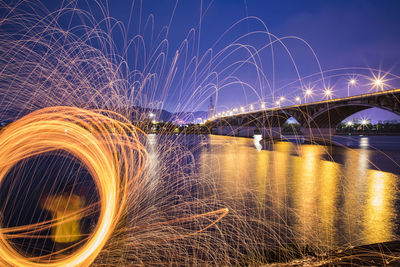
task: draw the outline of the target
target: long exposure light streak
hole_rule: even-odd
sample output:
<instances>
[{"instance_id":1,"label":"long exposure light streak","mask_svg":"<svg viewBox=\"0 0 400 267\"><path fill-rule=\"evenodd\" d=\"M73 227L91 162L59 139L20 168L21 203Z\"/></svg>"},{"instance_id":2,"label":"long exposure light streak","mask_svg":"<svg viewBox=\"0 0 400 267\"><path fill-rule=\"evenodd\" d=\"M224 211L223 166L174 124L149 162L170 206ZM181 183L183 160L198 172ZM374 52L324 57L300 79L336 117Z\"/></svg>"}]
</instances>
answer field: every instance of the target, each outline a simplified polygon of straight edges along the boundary
<instances>
[{"instance_id":1,"label":"long exposure light streak","mask_svg":"<svg viewBox=\"0 0 400 267\"><path fill-rule=\"evenodd\" d=\"M158 33L153 13L143 21L140 0L132 3L132 23L138 25L137 32L129 31L130 26L109 16L108 7L95 0L97 6L88 11L80 9L77 1L67 1L55 12L49 12L40 0L21 0L12 5L1 2L0 39L0 84L1 122L10 123L0 133L0 187L10 199L13 192L7 192L3 184L7 179L19 180L20 174L10 175L13 168L30 173L23 163L33 157L61 151L80 161L90 174L98 194L98 200L64 216L31 223L8 226L7 222L20 219L24 212L5 202L17 219L0 209L0 265L25 266L115 266L260 265L276 256L283 262L303 255L300 239L316 238L310 244L313 250L332 249L336 244L327 230L328 244L321 244L315 222L308 214L312 212L324 219L326 230L334 223L333 214L320 210L313 204L322 166L327 195L337 180L334 164L320 164L320 152L297 159L299 172L294 174L296 199L289 201L285 181L290 182L290 156L284 148L290 143L275 145L275 152L264 150L266 142L254 141L259 154L244 155L248 148L236 151L235 141L245 145L246 141L213 136L157 135L143 133L132 126L148 120L150 133L164 124L160 115L165 108L173 113L201 110L211 97L216 97L212 118L237 115L277 107L321 101L334 104L333 90L322 90L334 80L335 96L342 97L351 95L389 88L400 76L370 68L349 68L323 70L315 51L305 40L294 36L279 37L271 33L263 21L255 17L246 17L235 23L222 34L208 50L200 46L201 24L191 28L180 44L174 48L175 40L168 40L171 22ZM52 249L38 245L37 239L52 239L51 229L77 218L93 216L99 214L90 231L82 233L70 249ZM293 41L309 51L313 70L303 69L304 62L299 62ZM276 79L278 67L288 57L293 77L282 83ZM278 130L270 126L271 118L266 118L262 125L267 127L267 131L256 124L262 140ZM294 214L307 214L298 218L300 234L296 237L289 220ZM320 201L322 208L334 205L337 195L328 195ZM253 173L260 173L257 192L250 186ZM239 135L247 132L234 125L226 125ZM194 146L183 147L182 140L195 139ZM28 201L30 191L15 186ZM281 255L270 255L278 247L288 252ZM249 32L237 33L245 23ZM304 168L312 166L313 170L304 176ZM320 151L322 147L312 146L309 151ZM258 198L255 209L250 196ZM120 36L124 41L123 49L118 44ZM38 202L35 208L46 214ZM229 96L241 98L236 104ZM199 150L205 153L198 159L196 154ZM254 162L259 163L257 169L251 170ZM221 183L221 172L228 173ZM31 252L29 247L35 247L37 254ZM56 190L50 190L49 195L57 194ZM354 84L348 78L357 77ZM208 145L210 140L218 147ZM296 141L303 139L296 134ZM18 242L25 238L31 241Z\"/></svg>"},{"instance_id":2,"label":"long exposure light streak","mask_svg":"<svg viewBox=\"0 0 400 267\"><path fill-rule=\"evenodd\" d=\"M70 107L49 107L32 113L11 124L1 132L0 145L0 183L11 167L21 160L43 153L59 150L64 150L80 159L89 170L97 186L100 198L99 202L100 216L96 228L83 245L73 254L49 261L49 256L28 258L16 251L8 242L26 232L33 235L43 224L27 225L11 229L3 228L0 232L0 261L17 266L63 266L90 265L96 257L112 233L126 205L127 193L143 170L146 158L146 153L143 145L139 142L136 130L132 127L128 127L126 122L115 120L96 112ZM43 225L50 227L55 222L49 222ZM68 128L68 135L64 130ZM115 129L116 133L109 130ZM97 129L91 132L91 128ZM130 166L129 168L121 166Z\"/></svg>"}]
</instances>

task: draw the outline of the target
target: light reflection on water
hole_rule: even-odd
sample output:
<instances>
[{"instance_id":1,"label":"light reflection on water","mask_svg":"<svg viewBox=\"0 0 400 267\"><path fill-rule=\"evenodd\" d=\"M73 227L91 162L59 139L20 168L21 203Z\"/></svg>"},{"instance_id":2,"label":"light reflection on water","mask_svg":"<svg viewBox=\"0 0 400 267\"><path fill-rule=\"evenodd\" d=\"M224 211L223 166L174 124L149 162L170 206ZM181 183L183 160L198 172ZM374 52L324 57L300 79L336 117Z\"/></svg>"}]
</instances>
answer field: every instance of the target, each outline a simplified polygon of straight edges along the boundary
<instances>
[{"instance_id":1,"label":"light reflection on water","mask_svg":"<svg viewBox=\"0 0 400 267\"><path fill-rule=\"evenodd\" d=\"M395 209L395 204L398 198L397 191L398 176L390 173L369 169L370 150L344 148L339 152L344 159L344 164L325 160L327 151L325 147L316 145L305 145L297 146L291 143L283 142L276 143L273 150L261 150L258 145L260 137L256 136L254 140L249 139L218 136L209 136L207 148L199 152L199 166L208 166L199 170L209 177L211 169L217 181L221 197L227 196L231 200L235 198L242 199L252 192L253 196L246 204L250 210L255 208L260 212L264 212L272 222L284 224L279 231L293 231L297 242L305 244L316 243L327 246L346 245L355 245L387 241L396 239L398 228L396 218L400 211ZM368 140L362 139L361 144L368 146Z\"/></svg>"}]
</instances>

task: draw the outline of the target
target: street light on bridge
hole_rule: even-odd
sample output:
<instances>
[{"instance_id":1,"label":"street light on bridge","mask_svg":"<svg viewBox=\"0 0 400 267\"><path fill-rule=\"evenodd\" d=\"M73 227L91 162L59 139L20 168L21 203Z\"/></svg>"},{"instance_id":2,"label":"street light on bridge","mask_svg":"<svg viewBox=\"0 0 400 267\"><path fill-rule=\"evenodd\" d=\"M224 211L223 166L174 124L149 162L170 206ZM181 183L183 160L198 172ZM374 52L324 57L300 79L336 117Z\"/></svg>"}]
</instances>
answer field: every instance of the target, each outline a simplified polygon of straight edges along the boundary
<instances>
[{"instance_id":1,"label":"street light on bridge","mask_svg":"<svg viewBox=\"0 0 400 267\"><path fill-rule=\"evenodd\" d=\"M240 107L241 112L244 112L245 111L244 107Z\"/></svg>"},{"instance_id":2,"label":"street light on bridge","mask_svg":"<svg viewBox=\"0 0 400 267\"><path fill-rule=\"evenodd\" d=\"M325 98L326 97L328 99L332 98L332 93L333 95L332 89L328 88L324 91Z\"/></svg>"},{"instance_id":3,"label":"street light on bridge","mask_svg":"<svg viewBox=\"0 0 400 267\"><path fill-rule=\"evenodd\" d=\"M253 111L254 109L254 107L251 103L250 108L250 110Z\"/></svg>"},{"instance_id":4,"label":"street light on bridge","mask_svg":"<svg viewBox=\"0 0 400 267\"><path fill-rule=\"evenodd\" d=\"M349 80L347 88L348 90L348 98L349 96L349 92L350 86L355 86L357 84L357 80L353 78Z\"/></svg>"},{"instance_id":5,"label":"street light on bridge","mask_svg":"<svg viewBox=\"0 0 400 267\"><path fill-rule=\"evenodd\" d=\"M297 103L301 103L301 99L298 95L295 99Z\"/></svg>"},{"instance_id":6,"label":"street light on bridge","mask_svg":"<svg viewBox=\"0 0 400 267\"><path fill-rule=\"evenodd\" d=\"M384 83L382 79L378 78L374 81L373 85L374 83L374 87L379 88L381 90L383 90Z\"/></svg>"},{"instance_id":7,"label":"street light on bridge","mask_svg":"<svg viewBox=\"0 0 400 267\"><path fill-rule=\"evenodd\" d=\"M267 108L266 107L266 106L263 102L261 105L262 110L263 109Z\"/></svg>"},{"instance_id":8,"label":"street light on bridge","mask_svg":"<svg viewBox=\"0 0 400 267\"><path fill-rule=\"evenodd\" d=\"M387 77L388 73L383 73L383 75L380 71L376 76L373 72L372 75L372 77L368 79L371 81L372 88L375 88L377 92L378 91L383 91L383 90L386 85L386 81L389 79L386 79L386 75Z\"/></svg>"},{"instance_id":9,"label":"street light on bridge","mask_svg":"<svg viewBox=\"0 0 400 267\"><path fill-rule=\"evenodd\" d=\"M305 98L304 102L307 102L307 99L309 96L310 98L313 92L311 88L307 88L304 95L304 100Z\"/></svg>"}]
</instances>

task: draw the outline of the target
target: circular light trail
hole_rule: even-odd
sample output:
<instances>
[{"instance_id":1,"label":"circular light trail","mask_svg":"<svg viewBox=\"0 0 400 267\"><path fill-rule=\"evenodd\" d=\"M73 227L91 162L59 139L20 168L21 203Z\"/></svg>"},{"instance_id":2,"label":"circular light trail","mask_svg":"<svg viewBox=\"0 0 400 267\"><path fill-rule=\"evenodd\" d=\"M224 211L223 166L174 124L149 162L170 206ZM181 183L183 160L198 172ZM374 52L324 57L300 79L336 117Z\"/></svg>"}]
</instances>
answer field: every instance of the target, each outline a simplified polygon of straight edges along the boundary
<instances>
[{"instance_id":1,"label":"circular light trail","mask_svg":"<svg viewBox=\"0 0 400 267\"><path fill-rule=\"evenodd\" d=\"M23 236L30 236L35 237L35 233L53 226L57 221L49 221L9 228L0 228L0 265L25 266L87 266L91 264L109 239L126 206L127 193L143 170L147 154L144 147L139 140L137 131L129 124L127 119L115 113L107 111L92 111L71 107L49 107L34 112L12 123L3 130L0 135L0 184L10 169L20 161L36 155L58 150L64 150L79 159L89 171L97 187L99 194L99 217L96 227L81 246L70 255L53 255L58 252L38 257L28 257L18 252L9 240ZM88 208L83 208L80 213L86 213Z\"/></svg>"}]
</instances>

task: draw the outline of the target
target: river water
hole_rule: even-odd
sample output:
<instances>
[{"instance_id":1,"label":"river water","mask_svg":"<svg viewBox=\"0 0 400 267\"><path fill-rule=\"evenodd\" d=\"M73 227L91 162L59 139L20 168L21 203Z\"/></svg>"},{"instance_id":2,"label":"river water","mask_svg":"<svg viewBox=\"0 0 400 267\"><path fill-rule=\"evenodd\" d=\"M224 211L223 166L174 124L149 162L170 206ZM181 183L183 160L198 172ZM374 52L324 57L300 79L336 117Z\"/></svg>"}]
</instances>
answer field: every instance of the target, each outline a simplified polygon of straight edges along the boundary
<instances>
[{"instance_id":1,"label":"river water","mask_svg":"<svg viewBox=\"0 0 400 267\"><path fill-rule=\"evenodd\" d=\"M214 257L221 255L236 259L245 255L251 258L257 253L267 255L276 248L294 245L301 249L308 245L321 250L398 240L400 232L399 222L400 212L399 182L400 168L400 137L360 137L334 136L335 145L329 146L301 144L301 139L291 138L292 142L277 142L272 145L262 145L261 136L250 138L241 138L211 135L148 135L147 143L149 170L144 177L144 189L138 192L144 199L135 200L133 222L147 225L149 216L156 223L174 218L183 218L191 226L174 229L195 231L212 225L215 216L196 217L192 216L228 208L229 212L216 226L204 232L203 248ZM52 219L51 214L40 206L43 195L61 192L68 183L76 186L74 192L84 197L87 205L99 201L94 182L86 169L69 157L61 153L33 158L14 167L2 184L0 195L0 207L2 223L7 227L26 225ZM27 253L37 256L54 249L54 243L49 239L22 239L16 241L17 247ZM90 233L97 216L81 219L82 234ZM190 252L194 249L191 238L181 240L186 242ZM134 214L142 210L149 211L143 218ZM40 234L50 236L50 228ZM170 246L184 244L170 242ZM192 221L188 218L201 218ZM244 262L252 262L246 258ZM144 234L145 241L148 235Z\"/></svg>"},{"instance_id":2,"label":"river water","mask_svg":"<svg viewBox=\"0 0 400 267\"><path fill-rule=\"evenodd\" d=\"M400 151L400 137L358 137L338 136L334 138L338 146L309 145L290 142L277 142L273 146L265 147L260 144L261 136L256 136L252 139L211 135L207 136L190 136L176 137L178 142L193 152L196 169L200 177L210 177L215 180L217 189L221 198L226 198L226 203L240 202L245 206L241 212L252 211L251 214L263 214L263 218L275 225L275 235L290 236L292 242L307 244L317 244L330 247L357 245L388 241L398 239L400 207L399 197ZM163 137L151 136L154 143L163 142Z\"/></svg>"}]
</instances>

